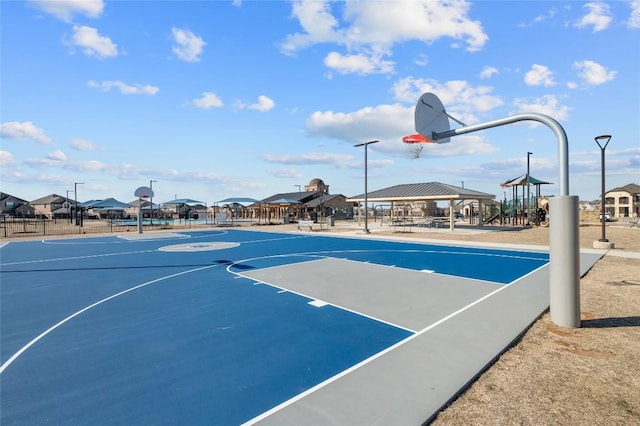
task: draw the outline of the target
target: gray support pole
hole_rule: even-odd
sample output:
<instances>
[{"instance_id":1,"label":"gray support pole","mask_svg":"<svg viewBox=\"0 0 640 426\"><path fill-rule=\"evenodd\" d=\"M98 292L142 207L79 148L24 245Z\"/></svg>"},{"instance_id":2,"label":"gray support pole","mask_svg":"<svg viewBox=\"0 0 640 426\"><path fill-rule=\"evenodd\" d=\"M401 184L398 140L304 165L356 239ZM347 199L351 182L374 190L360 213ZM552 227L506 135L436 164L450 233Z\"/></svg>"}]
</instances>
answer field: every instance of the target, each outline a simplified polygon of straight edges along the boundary
<instances>
[{"instance_id":1,"label":"gray support pole","mask_svg":"<svg viewBox=\"0 0 640 426\"><path fill-rule=\"evenodd\" d=\"M143 229L142 218L143 220L141 201L142 203L142 198L139 198L138 203L138 233L141 234L143 233Z\"/></svg>"},{"instance_id":2,"label":"gray support pole","mask_svg":"<svg viewBox=\"0 0 640 426\"><path fill-rule=\"evenodd\" d=\"M555 133L558 143L559 196L552 198L553 202L550 206L550 227L550 252L550 295L554 295L550 305L552 321L561 326L576 328L580 327L580 309L579 286L580 281L578 233L579 229L577 196L569 196L568 147L567 135L561 125L554 119L543 114L535 113L524 113L505 118L439 133L433 133L431 139L435 141L455 136L523 121L537 121L549 127Z\"/></svg>"},{"instance_id":3,"label":"gray support pole","mask_svg":"<svg viewBox=\"0 0 640 426\"><path fill-rule=\"evenodd\" d=\"M598 240L601 242L608 242L608 239L606 237L606 228L605 221L606 211L605 207L606 203L605 193L605 152L606 144L605 147L601 147L601 214L600 218L601 224L601 238Z\"/></svg>"},{"instance_id":4,"label":"gray support pole","mask_svg":"<svg viewBox=\"0 0 640 426\"><path fill-rule=\"evenodd\" d=\"M450 231L454 231L454 199L450 199L449 204L449 217L450 227Z\"/></svg>"},{"instance_id":5,"label":"gray support pole","mask_svg":"<svg viewBox=\"0 0 640 426\"><path fill-rule=\"evenodd\" d=\"M366 143L364 146L364 202L365 206L364 211L364 232L369 234L368 221L368 191L367 184L368 180L367 171L368 167L367 166L368 162L367 153L367 149L368 145Z\"/></svg>"},{"instance_id":6,"label":"gray support pole","mask_svg":"<svg viewBox=\"0 0 640 426\"><path fill-rule=\"evenodd\" d=\"M370 233L368 226L368 195L367 182L368 178L367 174L368 162L367 151L368 145L380 142L378 139L354 145L356 147L364 146L364 205L365 203L364 212L364 233Z\"/></svg>"},{"instance_id":7,"label":"gray support pole","mask_svg":"<svg viewBox=\"0 0 640 426\"><path fill-rule=\"evenodd\" d=\"M566 327L575 328L580 327L580 294L579 277L577 280L575 271L579 271L579 259L574 253L575 249L579 244L579 228L565 225L578 222L578 206L579 202L577 196L550 197L550 214L553 218L549 222L550 246L550 275L552 279L550 290L550 311L551 319L555 324Z\"/></svg>"}]
</instances>

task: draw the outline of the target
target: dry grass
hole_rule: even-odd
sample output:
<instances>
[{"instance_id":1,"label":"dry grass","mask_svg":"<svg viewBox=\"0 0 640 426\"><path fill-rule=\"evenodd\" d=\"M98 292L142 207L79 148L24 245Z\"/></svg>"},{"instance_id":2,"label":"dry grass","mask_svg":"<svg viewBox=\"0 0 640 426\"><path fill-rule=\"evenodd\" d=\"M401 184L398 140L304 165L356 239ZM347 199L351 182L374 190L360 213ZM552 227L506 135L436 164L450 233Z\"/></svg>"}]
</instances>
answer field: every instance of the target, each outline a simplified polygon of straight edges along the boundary
<instances>
[{"instance_id":1,"label":"dry grass","mask_svg":"<svg viewBox=\"0 0 640 426\"><path fill-rule=\"evenodd\" d=\"M605 256L581 281L582 329L563 329L551 323L547 313L531 327L518 344L509 350L464 393L436 418L432 425L557 425L640 425L640 260Z\"/></svg>"},{"instance_id":2,"label":"dry grass","mask_svg":"<svg viewBox=\"0 0 640 426\"><path fill-rule=\"evenodd\" d=\"M605 256L581 280L581 308L582 328L570 329L555 326L546 314L533 324L516 345L506 352L457 399L437 416L431 425L640 425L640 258ZM470 234L423 232L403 233L403 237L540 245L549 246L549 228L532 228L516 231ZM640 230L626 227L607 226L606 237L615 244L614 252L640 252ZM580 227L580 247L593 249L593 243L601 237L600 225ZM393 234L393 232L376 230L376 234Z\"/></svg>"},{"instance_id":3,"label":"dry grass","mask_svg":"<svg viewBox=\"0 0 640 426\"><path fill-rule=\"evenodd\" d=\"M432 425L640 425L640 258L605 256L581 280L581 307L582 329L567 329L553 325L547 313L537 320L517 344L508 351L455 401L438 415ZM471 235L456 235L454 239L540 245L548 245L548 228L533 228L524 230ZM607 238L615 243L616 251L640 252L640 230L613 226L607 228ZM580 230L580 244L582 248L591 248L601 235L600 226L582 226ZM423 234L423 237L453 239L443 234Z\"/></svg>"}]
</instances>

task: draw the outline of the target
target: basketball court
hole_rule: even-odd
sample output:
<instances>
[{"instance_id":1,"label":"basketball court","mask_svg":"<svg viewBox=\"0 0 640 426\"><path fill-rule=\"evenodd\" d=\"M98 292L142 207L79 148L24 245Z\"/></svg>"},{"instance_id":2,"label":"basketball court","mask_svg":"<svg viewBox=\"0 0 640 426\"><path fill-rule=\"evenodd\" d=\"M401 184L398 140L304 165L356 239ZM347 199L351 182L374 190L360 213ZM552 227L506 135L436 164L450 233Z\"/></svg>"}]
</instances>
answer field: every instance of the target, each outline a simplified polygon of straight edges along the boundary
<instances>
[{"instance_id":1,"label":"basketball court","mask_svg":"<svg viewBox=\"0 0 640 426\"><path fill-rule=\"evenodd\" d=\"M435 244L305 233L279 233L231 229L211 231L143 234L9 243L2 247L0 383L3 425L50 424L421 424L432 417L484 369L549 306L548 252ZM581 268L585 272L601 256L597 254L582 254Z\"/></svg>"}]
</instances>

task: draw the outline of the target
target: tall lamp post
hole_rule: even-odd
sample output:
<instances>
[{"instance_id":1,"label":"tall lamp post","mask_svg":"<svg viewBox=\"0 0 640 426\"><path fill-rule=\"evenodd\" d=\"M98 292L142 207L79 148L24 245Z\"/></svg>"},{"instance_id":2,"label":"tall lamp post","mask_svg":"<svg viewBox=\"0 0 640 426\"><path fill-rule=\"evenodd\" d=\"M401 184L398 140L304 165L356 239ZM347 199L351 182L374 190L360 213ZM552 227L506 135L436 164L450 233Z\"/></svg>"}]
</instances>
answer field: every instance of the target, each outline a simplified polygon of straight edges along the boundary
<instances>
[{"instance_id":1,"label":"tall lamp post","mask_svg":"<svg viewBox=\"0 0 640 426\"><path fill-rule=\"evenodd\" d=\"M298 187L299 196L298 201L299 202L298 207L298 221L300 221L301 217L301 205L300 207L301 199L301 185L294 185L294 186Z\"/></svg>"},{"instance_id":2,"label":"tall lamp post","mask_svg":"<svg viewBox=\"0 0 640 426\"><path fill-rule=\"evenodd\" d=\"M603 135L595 137L596 142L600 148L601 152L601 218L600 216L601 223L601 227L602 233L599 242L608 243L608 239L606 239L605 232L605 150L611 138L611 135Z\"/></svg>"},{"instance_id":3,"label":"tall lamp post","mask_svg":"<svg viewBox=\"0 0 640 426\"><path fill-rule=\"evenodd\" d=\"M68 193L73 191L69 190L66 190L66 196L67 212L68 218L70 225L72 222L72 216L70 213L70 203L68 195L70 194Z\"/></svg>"},{"instance_id":4,"label":"tall lamp post","mask_svg":"<svg viewBox=\"0 0 640 426\"><path fill-rule=\"evenodd\" d=\"M153 225L153 195L151 195L150 200L150 224ZM149 187L152 191L153 188L152 185L154 182L158 182L155 180L150 180L150 184ZM150 193L153 194L153 192Z\"/></svg>"},{"instance_id":5,"label":"tall lamp post","mask_svg":"<svg viewBox=\"0 0 640 426\"><path fill-rule=\"evenodd\" d=\"M77 185L81 185L85 183L79 182L75 182L74 185L74 209L75 223L77 227L78 225L78 216L77 197Z\"/></svg>"},{"instance_id":6,"label":"tall lamp post","mask_svg":"<svg viewBox=\"0 0 640 426\"><path fill-rule=\"evenodd\" d=\"M364 204L365 202L364 217L364 233L370 233L368 226L368 210L367 212L368 205L367 176L368 161L367 156L367 149L368 145L380 142L378 139L354 145L356 147L364 146L364 195L365 199Z\"/></svg>"},{"instance_id":7,"label":"tall lamp post","mask_svg":"<svg viewBox=\"0 0 640 426\"><path fill-rule=\"evenodd\" d=\"M527 172L526 176L527 192L527 224L530 224L531 212L530 206L531 202L530 191L530 157L532 154L532 152L527 152Z\"/></svg>"}]
</instances>

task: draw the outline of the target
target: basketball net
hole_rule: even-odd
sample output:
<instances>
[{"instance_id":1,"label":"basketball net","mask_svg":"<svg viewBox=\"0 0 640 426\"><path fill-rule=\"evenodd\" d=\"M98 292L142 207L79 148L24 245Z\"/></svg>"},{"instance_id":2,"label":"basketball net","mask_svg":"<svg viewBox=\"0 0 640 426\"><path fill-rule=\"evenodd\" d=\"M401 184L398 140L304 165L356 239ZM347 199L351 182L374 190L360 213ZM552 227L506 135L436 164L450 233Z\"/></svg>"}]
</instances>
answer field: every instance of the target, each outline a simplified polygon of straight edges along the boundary
<instances>
[{"instance_id":1,"label":"basketball net","mask_svg":"<svg viewBox=\"0 0 640 426\"><path fill-rule=\"evenodd\" d=\"M432 141L420 134L415 134L403 137L402 141L406 144L410 159L415 159L419 158L422 151L424 147L424 143L428 143Z\"/></svg>"},{"instance_id":2,"label":"basketball net","mask_svg":"<svg viewBox=\"0 0 640 426\"><path fill-rule=\"evenodd\" d=\"M420 158L420 155L424 147L425 146L421 143L417 143L413 144L407 144L407 149L409 154L409 158L412 159L416 159Z\"/></svg>"}]
</instances>

